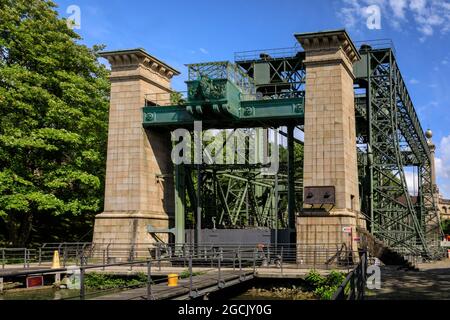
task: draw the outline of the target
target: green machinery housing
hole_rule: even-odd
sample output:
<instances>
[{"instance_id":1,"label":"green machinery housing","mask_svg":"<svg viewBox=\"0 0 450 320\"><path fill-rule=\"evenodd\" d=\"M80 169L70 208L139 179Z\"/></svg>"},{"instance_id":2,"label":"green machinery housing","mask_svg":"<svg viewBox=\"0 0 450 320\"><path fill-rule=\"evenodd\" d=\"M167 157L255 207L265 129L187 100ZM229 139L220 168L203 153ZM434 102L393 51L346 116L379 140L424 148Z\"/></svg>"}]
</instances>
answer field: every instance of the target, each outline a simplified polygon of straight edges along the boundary
<instances>
[{"instance_id":1,"label":"green machinery housing","mask_svg":"<svg viewBox=\"0 0 450 320\"><path fill-rule=\"evenodd\" d=\"M282 146L279 154L280 166L277 174L267 175L262 169L268 163L252 163L249 159L252 151L247 150L244 161L222 164L213 163L181 164L175 166L175 242L184 242L185 228L196 229L196 242L199 238L201 228L266 228L274 230L285 229L295 234L295 217L303 211L303 154L301 137L303 130L304 116L305 78L304 53L298 46L293 48L251 51L236 53L234 63L226 61L188 64L187 92L175 92L171 94L149 95L143 111L143 126L147 128L170 130L182 128L192 131L196 121L202 121L202 130L215 129L218 134L244 128L248 130L261 130L266 137L275 131L286 141L256 141L256 148L266 148L271 143L278 143ZM442 234L432 181L430 149L397 64L393 46L389 41L360 45L361 60L354 65L355 105L361 209L371 233L390 247L402 253L433 257L439 253L439 241ZM416 198L409 195L405 174L405 167L416 167L418 174L418 193Z\"/></svg>"}]
</instances>

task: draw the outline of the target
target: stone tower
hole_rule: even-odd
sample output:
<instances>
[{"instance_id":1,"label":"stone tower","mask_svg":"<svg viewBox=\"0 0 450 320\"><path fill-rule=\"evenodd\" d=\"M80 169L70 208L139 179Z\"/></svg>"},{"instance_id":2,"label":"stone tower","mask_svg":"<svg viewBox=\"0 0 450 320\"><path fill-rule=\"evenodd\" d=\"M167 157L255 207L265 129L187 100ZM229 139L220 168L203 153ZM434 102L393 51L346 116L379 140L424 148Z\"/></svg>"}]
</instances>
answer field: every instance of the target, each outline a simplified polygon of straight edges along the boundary
<instances>
[{"instance_id":1,"label":"stone tower","mask_svg":"<svg viewBox=\"0 0 450 320\"><path fill-rule=\"evenodd\" d=\"M111 65L111 90L105 192L105 203L104 212L96 216L93 239L93 243L134 244L155 242L147 231L147 225L157 228L168 228L174 214L173 175L170 155L171 149L170 133L166 131L149 131L142 127L142 108L147 104L158 103L160 99L168 104L171 91L171 78L179 73L178 71L140 49L119 51L105 52L100 55L107 59ZM162 238L167 240L167 234L157 234Z\"/></svg>"},{"instance_id":2,"label":"stone tower","mask_svg":"<svg viewBox=\"0 0 450 320\"><path fill-rule=\"evenodd\" d=\"M318 245L334 250L344 242L348 248L356 249L357 245L353 242L356 235L356 227L360 221L360 206L358 182L355 117L353 79L353 65L360 57L354 45L345 30L298 34L295 36L305 50L306 81L304 157L304 212L297 219L297 243L304 247Z\"/></svg>"}]
</instances>

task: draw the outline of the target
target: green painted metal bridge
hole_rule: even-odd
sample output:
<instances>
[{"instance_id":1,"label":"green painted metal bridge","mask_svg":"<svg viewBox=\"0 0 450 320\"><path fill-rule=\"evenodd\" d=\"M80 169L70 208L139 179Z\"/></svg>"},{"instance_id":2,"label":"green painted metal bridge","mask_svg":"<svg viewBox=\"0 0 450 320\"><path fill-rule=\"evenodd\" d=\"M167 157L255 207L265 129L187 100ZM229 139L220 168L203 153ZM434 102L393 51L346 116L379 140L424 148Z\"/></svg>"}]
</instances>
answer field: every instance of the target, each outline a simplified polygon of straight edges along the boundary
<instances>
[{"instance_id":1,"label":"green painted metal bridge","mask_svg":"<svg viewBox=\"0 0 450 320\"><path fill-rule=\"evenodd\" d=\"M189 73L186 93L174 93L148 95L146 105L143 109L143 127L155 129L161 127L168 129L184 128L192 130L195 121L202 121L202 129L264 128L277 131L287 138L284 152L280 153L281 162L279 174L270 177L260 173L260 166L245 161L241 164L178 165L175 171L176 199L176 240L184 236L185 222L198 229L206 226L239 228L244 227L294 228L294 217L303 207L301 140L304 120L305 74L305 53L298 47L284 49L244 52L235 54L235 62L211 62L187 65ZM432 257L440 254L439 241L442 234L432 178L432 156L428 142L399 69L393 46L388 42L378 42L374 44L361 44L359 51L362 59L354 65L355 108L357 135L361 208L371 233L390 247L402 253ZM415 167L418 173L418 193L416 198L410 197L405 175L405 167Z\"/></svg>"}]
</instances>

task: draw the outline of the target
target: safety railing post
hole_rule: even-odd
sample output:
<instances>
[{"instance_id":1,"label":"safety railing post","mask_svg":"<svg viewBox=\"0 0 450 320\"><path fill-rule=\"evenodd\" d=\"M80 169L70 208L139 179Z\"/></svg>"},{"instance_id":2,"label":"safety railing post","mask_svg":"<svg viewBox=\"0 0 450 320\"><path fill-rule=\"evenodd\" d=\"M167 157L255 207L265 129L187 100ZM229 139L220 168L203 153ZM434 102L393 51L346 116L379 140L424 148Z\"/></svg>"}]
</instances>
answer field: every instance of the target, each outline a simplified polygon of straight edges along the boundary
<instances>
[{"instance_id":1,"label":"safety railing post","mask_svg":"<svg viewBox=\"0 0 450 320\"><path fill-rule=\"evenodd\" d=\"M27 262L27 250L25 247L24 252L24 263L23 261L24 265L24 268L26 268Z\"/></svg>"},{"instance_id":2,"label":"safety railing post","mask_svg":"<svg viewBox=\"0 0 450 320\"><path fill-rule=\"evenodd\" d=\"M39 247L38 252L38 265L40 266L42 262L42 247Z\"/></svg>"},{"instance_id":3,"label":"safety railing post","mask_svg":"<svg viewBox=\"0 0 450 320\"><path fill-rule=\"evenodd\" d=\"M255 276L256 272L256 261L257 249L255 248L253 252L253 273Z\"/></svg>"},{"instance_id":4,"label":"safety railing post","mask_svg":"<svg viewBox=\"0 0 450 320\"><path fill-rule=\"evenodd\" d=\"M280 263L280 269L282 275L283 273L283 252L284 246L281 247Z\"/></svg>"},{"instance_id":5,"label":"safety railing post","mask_svg":"<svg viewBox=\"0 0 450 320\"><path fill-rule=\"evenodd\" d=\"M64 246L63 255L63 264L64 268L66 266L67 256L68 255L67 252L67 246Z\"/></svg>"},{"instance_id":6,"label":"safety railing post","mask_svg":"<svg viewBox=\"0 0 450 320\"><path fill-rule=\"evenodd\" d=\"M5 250L6 249L2 248L2 269L6 268L5 267L6 260L5 257Z\"/></svg>"},{"instance_id":7,"label":"safety railing post","mask_svg":"<svg viewBox=\"0 0 450 320\"><path fill-rule=\"evenodd\" d=\"M103 249L102 259L103 261L103 265L102 270L105 270L106 258L106 251L107 250Z\"/></svg>"},{"instance_id":8,"label":"safety railing post","mask_svg":"<svg viewBox=\"0 0 450 320\"><path fill-rule=\"evenodd\" d=\"M82 266L80 269L80 300L84 300L85 298L85 270Z\"/></svg>"},{"instance_id":9,"label":"safety railing post","mask_svg":"<svg viewBox=\"0 0 450 320\"><path fill-rule=\"evenodd\" d=\"M192 299L193 295L192 291L193 287L193 282L192 275L193 277L192 270L192 254L190 254L189 257L189 295Z\"/></svg>"},{"instance_id":10,"label":"safety railing post","mask_svg":"<svg viewBox=\"0 0 450 320\"><path fill-rule=\"evenodd\" d=\"M219 254L217 257L218 262L217 260L218 266L218 288L220 288L221 284L221 258Z\"/></svg>"},{"instance_id":11,"label":"safety railing post","mask_svg":"<svg viewBox=\"0 0 450 320\"><path fill-rule=\"evenodd\" d=\"M362 279L361 283L362 293L361 299L365 299L365 294L367 274L366 275L367 267L367 252L365 252L363 253L362 266Z\"/></svg>"},{"instance_id":12,"label":"safety railing post","mask_svg":"<svg viewBox=\"0 0 450 320\"><path fill-rule=\"evenodd\" d=\"M152 298L152 285L151 268L151 261L149 258L147 265L147 300L153 299Z\"/></svg>"},{"instance_id":13,"label":"safety railing post","mask_svg":"<svg viewBox=\"0 0 450 320\"><path fill-rule=\"evenodd\" d=\"M157 256L158 266L158 270L161 271L161 248L159 244L157 246Z\"/></svg>"},{"instance_id":14,"label":"safety railing post","mask_svg":"<svg viewBox=\"0 0 450 320\"><path fill-rule=\"evenodd\" d=\"M106 260L109 265L110 259L110 247L111 243L108 243L107 247L106 248Z\"/></svg>"},{"instance_id":15,"label":"safety railing post","mask_svg":"<svg viewBox=\"0 0 450 320\"><path fill-rule=\"evenodd\" d=\"M355 273L357 272L353 272L352 275L351 280L350 278L350 283L351 287L349 300L354 300L355 292Z\"/></svg>"},{"instance_id":16,"label":"safety railing post","mask_svg":"<svg viewBox=\"0 0 450 320\"><path fill-rule=\"evenodd\" d=\"M211 264L211 268L215 267L214 266L214 260L213 258L216 253L216 252L215 248L212 248L211 258L210 262Z\"/></svg>"},{"instance_id":17,"label":"safety railing post","mask_svg":"<svg viewBox=\"0 0 450 320\"><path fill-rule=\"evenodd\" d=\"M241 257L240 246L238 249L238 255L239 271L239 276L241 280L242 274L242 262Z\"/></svg>"},{"instance_id":18,"label":"safety railing post","mask_svg":"<svg viewBox=\"0 0 450 320\"><path fill-rule=\"evenodd\" d=\"M317 250L315 247L314 252L313 256L314 254L313 263L313 268L315 271L316 267L316 260Z\"/></svg>"}]
</instances>

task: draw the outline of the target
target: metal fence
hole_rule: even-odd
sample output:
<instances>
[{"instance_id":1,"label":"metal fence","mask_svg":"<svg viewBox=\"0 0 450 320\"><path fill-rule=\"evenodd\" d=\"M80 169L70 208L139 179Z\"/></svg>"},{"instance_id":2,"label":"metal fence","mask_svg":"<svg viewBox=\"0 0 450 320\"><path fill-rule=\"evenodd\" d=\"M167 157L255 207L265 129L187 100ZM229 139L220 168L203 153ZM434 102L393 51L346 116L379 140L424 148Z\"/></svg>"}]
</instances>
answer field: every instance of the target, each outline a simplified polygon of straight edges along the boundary
<instances>
[{"instance_id":1,"label":"metal fence","mask_svg":"<svg viewBox=\"0 0 450 320\"><path fill-rule=\"evenodd\" d=\"M264 272L278 273L282 274L300 269L304 270L305 274L312 269L331 269L349 272L347 277L336 293L333 299L363 299L366 274L367 257L365 253L350 251L344 244L307 246L295 244L268 245L260 244L205 244L201 245L185 244L137 244L115 243L105 244L83 243L65 243L51 244L47 243L36 249L17 248L13 249L1 249L10 254L14 252L22 257L24 268L28 268L33 260L44 267L38 270L29 270L11 271L0 276L12 276L62 274L79 272L79 294L71 298L84 299L104 295L115 291L136 288L146 288L144 295L147 299L160 299L153 292L158 284L169 282L170 270L176 270L180 278L189 280L183 285L186 290L183 294L194 299L208 290L216 290L224 287L233 281L243 281L246 276ZM140 275L142 280L127 286L99 289L93 289L86 285L86 278L91 272L129 274L131 270ZM55 270L44 266L52 260L54 251L58 251L63 261L63 267ZM200 293L193 283L196 275L201 275L203 280L210 285ZM230 279L230 273L238 276Z\"/></svg>"},{"instance_id":2,"label":"metal fence","mask_svg":"<svg viewBox=\"0 0 450 320\"><path fill-rule=\"evenodd\" d=\"M199 257L207 257L221 251L224 259L229 260L241 254L247 257L255 249L264 267L279 267L282 263L284 268L326 269L331 268L338 268L349 269L358 262L359 257L358 252L353 250L344 243L328 243L314 245L284 244L229 244L225 243L217 244L204 244L196 245L192 244L142 243L83 243L46 243L39 247L31 249L25 248L1 248L2 269L7 265L16 264L27 268L32 264L42 266L51 264L56 250L58 252L60 260L62 266L71 265L101 264L105 265L124 262L131 262L141 259L186 258L194 253Z\"/></svg>"},{"instance_id":3,"label":"metal fence","mask_svg":"<svg viewBox=\"0 0 450 320\"><path fill-rule=\"evenodd\" d=\"M20 248L0 248L2 269L5 269L5 265L18 264L23 264L23 268L28 268L30 264L30 260L35 256L36 249Z\"/></svg>"},{"instance_id":4,"label":"metal fence","mask_svg":"<svg viewBox=\"0 0 450 320\"><path fill-rule=\"evenodd\" d=\"M238 276L239 281L243 281L249 273L255 274L258 264L261 260L258 257L256 250L242 250L235 255L222 249L212 251L204 252L199 252L196 250L188 250L181 256L162 257L157 258L153 257L143 260L105 264L91 265L84 265L80 266L80 291L79 298L84 299L101 295L120 290L138 288L146 288L144 296L149 300L158 299L153 292L156 285L168 283L171 274L161 274L165 267L178 267L178 270L184 270L176 276L189 281L183 286L189 290L178 295L186 295L191 298L195 298L202 294L198 292L198 288L194 284L194 277L201 274L203 281L209 282L209 290L214 290L222 288L227 285L227 280L223 274L228 271L234 271ZM142 273L146 275L145 281L128 286L117 288L89 290L85 283L86 275L90 272L117 272L117 269L127 267L128 272L133 271Z\"/></svg>"},{"instance_id":5,"label":"metal fence","mask_svg":"<svg viewBox=\"0 0 450 320\"><path fill-rule=\"evenodd\" d=\"M334 294L331 300L363 300L365 296L365 291L367 276L366 272L367 270L367 255L364 251L361 256L360 262L358 264L353 270L349 272L345 279Z\"/></svg>"}]
</instances>

